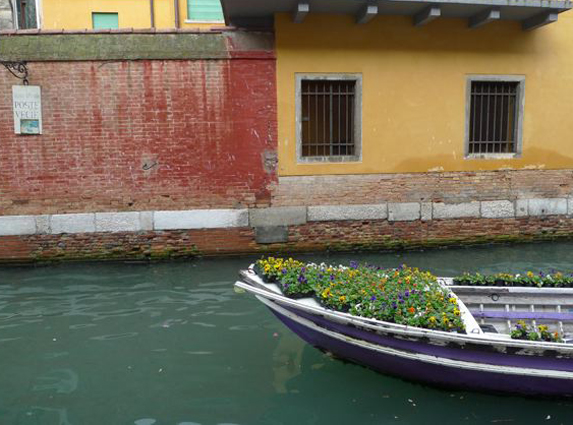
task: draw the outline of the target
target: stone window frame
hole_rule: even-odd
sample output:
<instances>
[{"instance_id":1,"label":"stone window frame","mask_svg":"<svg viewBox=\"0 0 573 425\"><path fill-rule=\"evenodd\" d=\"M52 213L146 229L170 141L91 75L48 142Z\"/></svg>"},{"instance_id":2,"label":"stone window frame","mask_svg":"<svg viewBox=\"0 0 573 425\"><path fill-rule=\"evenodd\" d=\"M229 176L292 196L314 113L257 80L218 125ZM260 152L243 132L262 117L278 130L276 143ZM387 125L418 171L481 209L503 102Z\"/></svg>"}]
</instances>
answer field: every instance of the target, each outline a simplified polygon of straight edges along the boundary
<instances>
[{"instance_id":1,"label":"stone window frame","mask_svg":"<svg viewBox=\"0 0 573 425\"><path fill-rule=\"evenodd\" d=\"M361 73L295 73L295 82L296 86L295 90L296 126L296 153L297 163L307 164L318 163L339 163L350 162L354 163L362 161L362 82L363 78ZM355 126L354 130L355 146L355 155L327 156L302 157L302 80L312 80L316 81L333 80L347 80L355 82L355 97L354 114Z\"/></svg>"},{"instance_id":2,"label":"stone window frame","mask_svg":"<svg viewBox=\"0 0 573 425\"><path fill-rule=\"evenodd\" d=\"M464 159L503 159L520 158L522 155L523 141L523 127L525 99L525 75L497 74L473 74L467 76L466 81L465 119L464 152ZM471 87L474 81L514 82L518 82L518 93L517 114L516 131L515 152L509 153L469 153L469 139L470 119L471 97Z\"/></svg>"}]
</instances>

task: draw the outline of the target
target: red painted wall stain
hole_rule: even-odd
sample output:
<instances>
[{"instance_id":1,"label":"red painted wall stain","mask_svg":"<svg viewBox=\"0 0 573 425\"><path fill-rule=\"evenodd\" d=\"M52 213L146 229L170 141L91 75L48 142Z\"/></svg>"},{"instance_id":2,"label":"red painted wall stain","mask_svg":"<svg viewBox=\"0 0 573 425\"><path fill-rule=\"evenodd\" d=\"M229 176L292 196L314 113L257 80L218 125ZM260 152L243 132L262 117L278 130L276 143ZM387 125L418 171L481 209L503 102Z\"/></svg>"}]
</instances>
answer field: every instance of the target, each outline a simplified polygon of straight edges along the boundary
<instances>
[{"instance_id":1,"label":"red painted wall stain","mask_svg":"<svg viewBox=\"0 0 573 425\"><path fill-rule=\"evenodd\" d=\"M277 180L276 172L265 170L263 152L277 150L275 61L271 56L257 59L99 62L39 62L30 64L32 85L41 85L44 134L39 136L18 136L13 133L11 86L18 83L6 73L0 71L0 215L132 210L247 207L270 202L269 186Z\"/></svg>"}]
</instances>

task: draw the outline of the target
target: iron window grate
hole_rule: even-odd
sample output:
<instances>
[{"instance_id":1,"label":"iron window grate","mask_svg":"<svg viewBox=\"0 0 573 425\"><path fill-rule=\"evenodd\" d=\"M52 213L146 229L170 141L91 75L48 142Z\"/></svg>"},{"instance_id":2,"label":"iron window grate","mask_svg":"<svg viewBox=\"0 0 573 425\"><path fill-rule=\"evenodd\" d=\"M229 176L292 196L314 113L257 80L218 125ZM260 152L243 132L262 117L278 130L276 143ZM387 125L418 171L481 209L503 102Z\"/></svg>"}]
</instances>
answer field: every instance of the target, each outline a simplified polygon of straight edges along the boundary
<instances>
[{"instance_id":1,"label":"iron window grate","mask_svg":"<svg viewBox=\"0 0 573 425\"><path fill-rule=\"evenodd\" d=\"M301 80L301 105L302 109L301 136L301 151L302 157L342 156L350 156L355 155L355 114L356 80Z\"/></svg>"},{"instance_id":2,"label":"iron window grate","mask_svg":"<svg viewBox=\"0 0 573 425\"><path fill-rule=\"evenodd\" d=\"M471 98L469 124L469 139L468 154L517 153L517 137L519 101L519 81L471 81Z\"/></svg>"}]
</instances>

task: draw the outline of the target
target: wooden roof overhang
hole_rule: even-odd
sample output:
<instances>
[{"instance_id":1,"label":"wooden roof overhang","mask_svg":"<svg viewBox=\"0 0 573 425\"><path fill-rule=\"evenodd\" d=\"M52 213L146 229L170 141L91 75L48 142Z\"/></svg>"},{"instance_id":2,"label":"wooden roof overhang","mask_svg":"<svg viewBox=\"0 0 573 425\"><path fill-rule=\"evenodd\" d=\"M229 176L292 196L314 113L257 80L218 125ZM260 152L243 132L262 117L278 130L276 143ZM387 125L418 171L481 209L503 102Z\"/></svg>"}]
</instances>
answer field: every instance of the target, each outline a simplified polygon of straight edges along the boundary
<instances>
[{"instance_id":1,"label":"wooden roof overhang","mask_svg":"<svg viewBox=\"0 0 573 425\"><path fill-rule=\"evenodd\" d=\"M418 0L256 0L221 0L227 25L250 28L273 27L274 13L291 13L293 22L302 23L309 13L344 14L355 16L357 24L364 24L378 15L392 15L411 16L413 25L420 26L438 18L460 18L467 19L469 28L475 28L497 20L520 21L524 30L532 30L557 21L558 14L572 8L573 1L551 0L436 0L430 1Z\"/></svg>"}]
</instances>

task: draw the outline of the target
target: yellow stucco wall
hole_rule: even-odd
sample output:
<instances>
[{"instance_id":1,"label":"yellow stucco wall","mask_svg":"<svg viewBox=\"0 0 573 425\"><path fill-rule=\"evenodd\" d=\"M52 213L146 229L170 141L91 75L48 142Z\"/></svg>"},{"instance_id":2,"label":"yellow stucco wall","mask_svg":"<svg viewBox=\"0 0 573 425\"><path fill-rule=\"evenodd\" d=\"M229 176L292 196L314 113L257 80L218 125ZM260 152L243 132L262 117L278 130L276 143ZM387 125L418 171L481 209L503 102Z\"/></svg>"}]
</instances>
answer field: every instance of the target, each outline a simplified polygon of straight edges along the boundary
<instances>
[{"instance_id":1,"label":"yellow stucco wall","mask_svg":"<svg viewBox=\"0 0 573 425\"><path fill-rule=\"evenodd\" d=\"M119 28L150 28L151 24L149 0L42 0L42 29L92 29L92 12L105 12L118 13ZM155 28L175 28L174 0L154 0ZM221 27L225 23L207 23L187 22L187 0L179 0L179 27L186 28L208 29L214 27Z\"/></svg>"},{"instance_id":2,"label":"yellow stucco wall","mask_svg":"<svg viewBox=\"0 0 573 425\"><path fill-rule=\"evenodd\" d=\"M302 24L293 24L289 15L277 15L275 24L277 57L279 162L279 175L344 174L546 168L573 168L573 127L571 123L573 99L573 11L559 14L559 22L525 33L516 22L495 22L474 30L468 29L466 20L440 18L423 27L414 27L410 17L379 16L364 25L356 25L353 16L319 15L310 14ZM362 73L362 162L297 164L295 122L295 73ZM490 160L464 158L466 91L467 76L476 74L525 75L525 102L523 126L523 150L520 158Z\"/></svg>"}]
</instances>

